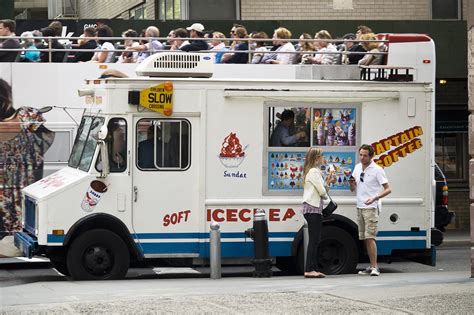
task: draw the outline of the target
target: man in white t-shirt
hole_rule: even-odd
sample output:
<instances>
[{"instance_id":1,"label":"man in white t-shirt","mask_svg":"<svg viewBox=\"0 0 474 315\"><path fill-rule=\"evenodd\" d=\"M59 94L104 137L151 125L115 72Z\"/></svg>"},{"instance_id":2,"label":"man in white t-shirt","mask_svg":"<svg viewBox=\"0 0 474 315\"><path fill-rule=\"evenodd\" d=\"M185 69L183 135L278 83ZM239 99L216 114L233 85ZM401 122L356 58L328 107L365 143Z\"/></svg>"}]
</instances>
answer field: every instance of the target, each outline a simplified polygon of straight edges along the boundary
<instances>
[{"instance_id":1,"label":"man in white t-shirt","mask_svg":"<svg viewBox=\"0 0 474 315\"><path fill-rule=\"evenodd\" d=\"M391 193L387 178L383 169L372 160L374 154L374 150L371 145L364 144L359 149L359 158L360 162L355 167L349 182L351 191L356 190L357 196L357 215L359 231L359 239L364 241L370 261L370 266L364 270L358 273L364 275L378 276L380 273L377 262L377 249L375 240L378 226L378 219L380 208L379 204L381 199Z\"/></svg>"}]
</instances>

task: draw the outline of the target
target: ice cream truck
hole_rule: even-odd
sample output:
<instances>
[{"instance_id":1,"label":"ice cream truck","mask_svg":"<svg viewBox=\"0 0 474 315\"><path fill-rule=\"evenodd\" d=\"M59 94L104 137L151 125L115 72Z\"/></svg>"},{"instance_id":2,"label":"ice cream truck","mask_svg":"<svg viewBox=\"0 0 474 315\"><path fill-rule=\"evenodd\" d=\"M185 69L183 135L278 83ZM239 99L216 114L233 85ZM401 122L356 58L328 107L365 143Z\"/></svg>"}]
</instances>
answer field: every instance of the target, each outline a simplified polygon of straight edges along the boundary
<instances>
[{"instance_id":1,"label":"ice cream truck","mask_svg":"<svg viewBox=\"0 0 474 315\"><path fill-rule=\"evenodd\" d=\"M360 68L356 66L267 66L243 65L214 67L209 54L168 52L153 55L137 67L137 78L114 78L86 80L79 92L87 109L82 118L67 166L24 189L23 232L15 234L15 243L26 257L46 255L57 270L73 279L117 279L125 276L129 267L145 259L156 258L185 261L191 264L206 264L210 255L209 228L212 222L219 222L221 234L221 254L224 263L249 261L253 255L253 240L245 236L245 230L251 226L255 209L264 209L268 222L270 255L278 268L291 272L303 272L303 217L300 211L302 199L303 167L306 151L315 145L324 149L323 174L334 168L337 180L329 192L339 208L324 221L318 257L322 271L330 274L351 273L366 255L357 234L355 193L350 192L348 180L358 160L358 147L366 142L375 148L375 162L385 168L392 192L382 203L377 240L378 254L382 258L410 256L430 264L435 262L434 240L443 236L434 227L434 45L429 36L413 34L386 34L382 36L389 50L382 66ZM294 132L303 132L306 136L287 146L272 146L270 140L284 110L291 110L295 113ZM281 78L275 73L284 68L289 78Z\"/></svg>"}]
</instances>

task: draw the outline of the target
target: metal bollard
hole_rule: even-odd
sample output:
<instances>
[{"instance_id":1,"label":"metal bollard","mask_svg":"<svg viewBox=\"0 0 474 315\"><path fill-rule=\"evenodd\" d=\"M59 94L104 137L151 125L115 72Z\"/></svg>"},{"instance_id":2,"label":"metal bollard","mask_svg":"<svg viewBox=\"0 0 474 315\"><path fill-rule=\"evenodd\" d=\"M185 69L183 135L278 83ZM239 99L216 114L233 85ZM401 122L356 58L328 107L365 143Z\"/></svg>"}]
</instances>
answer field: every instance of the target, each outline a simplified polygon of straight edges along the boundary
<instances>
[{"instance_id":1,"label":"metal bollard","mask_svg":"<svg viewBox=\"0 0 474 315\"><path fill-rule=\"evenodd\" d=\"M215 222L211 222L210 227L210 275L211 279L221 279L221 239L220 228L219 224Z\"/></svg>"},{"instance_id":2,"label":"metal bollard","mask_svg":"<svg viewBox=\"0 0 474 315\"><path fill-rule=\"evenodd\" d=\"M303 227L303 243L304 249L303 247L304 255L304 270L306 270L307 255L307 251L309 242L309 237L308 224L305 219Z\"/></svg>"},{"instance_id":3,"label":"metal bollard","mask_svg":"<svg viewBox=\"0 0 474 315\"><path fill-rule=\"evenodd\" d=\"M245 231L245 234L250 237L254 240L254 260L252 261L255 267L255 270L253 274L254 277L272 277L272 261L269 257L268 223L267 222L265 212L263 209L257 209L254 214L254 218L253 227Z\"/></svg>"}]
</instances>

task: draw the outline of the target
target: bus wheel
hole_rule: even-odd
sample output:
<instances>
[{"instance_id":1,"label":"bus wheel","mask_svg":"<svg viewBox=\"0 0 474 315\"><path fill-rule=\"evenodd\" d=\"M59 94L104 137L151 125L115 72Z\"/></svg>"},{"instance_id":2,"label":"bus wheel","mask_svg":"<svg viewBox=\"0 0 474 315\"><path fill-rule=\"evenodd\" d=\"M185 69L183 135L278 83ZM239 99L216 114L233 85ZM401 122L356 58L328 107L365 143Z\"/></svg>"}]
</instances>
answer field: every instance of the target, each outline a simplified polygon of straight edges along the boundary
<instances>
[{"instance_id":1,"label":"bus wheel","mask_svg":"<svg viewBox=\"0 0 474 315\"><path fill-rule=\"evenodd\" d=\"M70 276L69 270L68 269L67 264L65 260L54 259L54 260L50 258L50 261L52 265L57 271L66 276Z\"/></svg>"},{"instance_id":2,"label":"bus wheel","mask_svg":"<svg viewBox=\"0 0 474 315\"><path fill-rule=\"evenodd\" d=\"M88 231L78 237L74 240L69 248L67 256L67 264L71 277L75 280L105 280L120 279L126 276L129 265L130 257L128 249L123 240L116 234L108 230L100 229Z\"/></svg>"},{"instance_id":3,"label":"bus wheel","mask_svg":"<svg viewBox=\"0 0 474 315\"><path fill-rule=\"evenodd\" d=\"M317 255L318 259L318 265L321 272L328 274L334 274L355 273L358 261L358 250L356 242L351 236L351 235L341 228L333 226L323 226L322 233Z\"/></svg>"}]
</instances>

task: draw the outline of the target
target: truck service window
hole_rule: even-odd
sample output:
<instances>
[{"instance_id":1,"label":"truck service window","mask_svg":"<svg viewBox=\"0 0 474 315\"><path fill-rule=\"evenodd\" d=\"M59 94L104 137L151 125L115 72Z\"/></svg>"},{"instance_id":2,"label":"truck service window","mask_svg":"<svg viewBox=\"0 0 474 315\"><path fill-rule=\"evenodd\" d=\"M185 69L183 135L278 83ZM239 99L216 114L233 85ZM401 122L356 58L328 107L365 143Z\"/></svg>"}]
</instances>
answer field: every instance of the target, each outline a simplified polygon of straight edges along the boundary
<instances>
[{"instance_id":1,"label":"truck service window","mask_svg":"<svg viewBox=\"0 0 474 315\"><path fill-rule=\"evenodd\" d=\"M324 163L321 167L324 176L329 167L336 169L336 183L330 188L334 191L349 191L348 181L356 162L357 157L356 153L359 133L357 129L357 122L358 106L353 104L342 105L324 104L314 104L290 102L284 103L269 102L268 113L268 143L267 152L264 158L268 170L265 180L266 192L281 195L293 195L300 194L303 187L303 168L306 151L310 147L322 147L324 151Z\"/></svg>"},{"instance_id":2,"label":"truck service window","mask_svg":"<svg viewBox=\"0 0 474 315\"><path fill-rule=\"evenodd\" d=\"M184 170L188 168L190 164L190 123L186 120L147 119L141 119L137 125L137 165L140 169L147 170Z\"/></svg>"}]
</instances>

